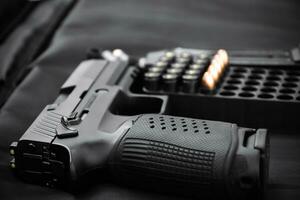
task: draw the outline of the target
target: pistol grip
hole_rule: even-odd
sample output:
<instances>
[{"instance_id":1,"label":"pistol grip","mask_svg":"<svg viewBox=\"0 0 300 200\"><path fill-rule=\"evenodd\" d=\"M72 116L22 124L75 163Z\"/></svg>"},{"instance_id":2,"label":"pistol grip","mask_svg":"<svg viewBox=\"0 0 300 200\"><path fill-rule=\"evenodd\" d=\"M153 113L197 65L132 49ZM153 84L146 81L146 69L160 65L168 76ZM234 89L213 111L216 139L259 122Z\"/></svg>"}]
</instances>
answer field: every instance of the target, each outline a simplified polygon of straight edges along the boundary
<instances>
[{"instance_id":1,"label":"pistol grip","mask_svg":"<svg viewBox=\"0 0 300 200\"><path fill-rule=\"evenodd\" d=\"M237 151L242 144L239 140L238 128L235 124L212 121L152 114L142 115L137 119L132 127L123 137L114 153L112 165L113 172L119 180L136 185L140 185L160 190L163 188L172 192L206 196L213 199L218 197L231 196L236 196L236 194L228 194L227 190L234 187L239 181L242 175L251 170L256 172L252 178L254 183L248 187L249 191L260 186L259 177L260 172L259 167L260 152L252 147L249 148L243 147L254 163L242 163L246 169L233 170L234 162ZM239 188L243 196L247 188ZM248 161L247 154L244 160ZM240 156L244 158L244 154Z\"/></svg>"}]
</instances>

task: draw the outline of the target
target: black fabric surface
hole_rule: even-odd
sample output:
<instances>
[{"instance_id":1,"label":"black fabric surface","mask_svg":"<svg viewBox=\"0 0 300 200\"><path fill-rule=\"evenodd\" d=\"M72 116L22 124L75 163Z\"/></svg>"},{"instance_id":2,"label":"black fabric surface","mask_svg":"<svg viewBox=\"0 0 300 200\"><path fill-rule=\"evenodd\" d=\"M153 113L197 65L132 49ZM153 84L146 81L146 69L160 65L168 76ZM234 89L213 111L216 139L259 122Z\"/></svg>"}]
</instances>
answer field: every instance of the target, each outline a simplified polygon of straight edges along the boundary
<instances>
[{"instance_id":1,"label":"black fabric surface","mask_svg":"<svg viewBox=\"0 0 300 200\"><path fill-rule=\"evenodd\" d=\"M0 4L0 44L3 39L14 27L14 23L22 12L27 9L26 6L27 6L27 2L22 0L11 0L9 1L1 1Z\"/></svg>"},{"instance_id":2,"label":"black fabric surface","mask_svg":"<svg viewBox=\"0 0 300 200\"><path fill-rule=\"evenodd\" d=\"M97 177L98 183L77 194L73 194L58 190L27 184L14 177L8 167L9 158L8 147L11 142L17 140L24 132L46 104L51 103L57 96L60 86L72 71L85 56L86 50L91 47L98 47L102 49L120 48L135 56L142 55L149 51L180 46L191 48L213 49L217 48L240 49L288 49L300 42L299 6L300 2L296 0L276 0L228 1L220 0L210 1L188 0L184 1L178 0L153 1L141 0L117 0L113 1L105 0L83 0L78 2L56 34L47 50L32 64L33 68L21 84L17 87L0 112L0 199L174 199L176 197L131 189L108 182L103 180L101 176ZM269 199L300 199L300 135L296 133L289 133L282 131L273 131L271 138L271 151Z\"/></svg>"},{"instance_id":3,"label":"black fabric surface","mask_svg":"<svg viewBox=\"0 0 300 200\"><path fill-rule=\"evenodd\" d=\"M64 15L67 13L68 9L72 4L72 0L53 0L51 1L46 1L31 7L36 7L25 17L24 22L19 24L11 34L7 36L4 42L0 44L0 54L3 59L0 60L0 108L7 98L17 85L22 77L24 77L29 70L27 66L36 57L46 44L55 31L59 23L64 19Z\"/></svg>"}]
</instances>

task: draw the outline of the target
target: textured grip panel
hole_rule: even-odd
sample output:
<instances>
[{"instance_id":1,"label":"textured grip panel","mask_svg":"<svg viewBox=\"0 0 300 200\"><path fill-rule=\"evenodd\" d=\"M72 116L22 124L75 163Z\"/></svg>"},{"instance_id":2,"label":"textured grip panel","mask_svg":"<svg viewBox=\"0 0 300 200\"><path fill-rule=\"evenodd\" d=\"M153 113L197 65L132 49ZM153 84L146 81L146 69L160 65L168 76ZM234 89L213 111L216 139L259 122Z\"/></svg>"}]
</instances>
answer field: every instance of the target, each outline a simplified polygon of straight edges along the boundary
<instances>
[{"instance_id":1,"label":"textured grip panel","mask_svg":"<svg viewBox=\"0 0 300 200\"><path fill-rule=\"evenodd\" d=\"M213 162L215 153L196 150L185 148L170 144L161 142L142 139L138 139L126 138L123 144L122 155L121 159L123 170L134 170L134 173L147 173L147 177L156 177L162 179L168 179L169 181L186 182L190 182L207 185L211 183L212 178Z\"/></svg>"},{"instance_id":2,"label":"textured grip panel","mask_svg":"<svg viewBox=\"0 0 300 200\"><path fill-rule=\"evenodd\" d=\"M208 193L213 191L215 187L225 188L224 178L227 172L226 169L227 164L231 162L232 155L229 155L229 150L233 142L233 138L236 134L232 134L234 129L232 124L220 122L168 116L164 115L152 115L144 115L138 118L132 127L122 139L114 156L114 173L127 182L139 182L142 184L149 183L156 186L162 184L170 186L173 185L192 188L199 192L199 191Z\"/></svg>"}]
</instances>

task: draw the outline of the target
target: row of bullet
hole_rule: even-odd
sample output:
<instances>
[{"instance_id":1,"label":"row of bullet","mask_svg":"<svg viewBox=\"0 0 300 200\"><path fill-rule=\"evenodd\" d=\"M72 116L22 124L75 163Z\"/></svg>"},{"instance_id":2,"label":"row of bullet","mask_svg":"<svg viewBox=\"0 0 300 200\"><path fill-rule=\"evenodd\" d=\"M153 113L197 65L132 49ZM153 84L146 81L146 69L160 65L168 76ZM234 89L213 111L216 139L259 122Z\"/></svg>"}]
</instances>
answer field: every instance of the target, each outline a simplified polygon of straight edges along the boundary
<instances>
[{"instance_id":1,"label":"row of bullet","mask_svg":"<svg viewBox=\"0 0 300 200\"><path fill-rule=\"evenodd\" d=\"M209 90L213 90L216 86L221 77L229 63L229 59L228 54L224 49L220 49L213 56L210 61L206 58L201 58L197 56L194 56L188 52L183 52L176 56L174 52L167 52L162 56L159 59L153 66L149 67L146 73L144 74L145 88L150 91L156 91L161 89L165 91L172 92L177 92L179 84L182 92L193 93L197 91L200 86Z\"/></svg>"},{"instance_id":2,"label":"row of bullet","mask_svg":"<svg viewBox=\"0 0 300 200\"><path fill-rule=\"evenodd\" d=\"M210 64L207 69L202 78L202 85L207 88L207 89L212 90L216 87L217 84L224 72L227 67L228 67L229 63L229 57L227 51L223 49L219 49L221 50L218 50L211 60Z\"/></svg>"},{"instance_id":3,"label":"row of bullet","mask_svg":"<svg viewBox=\"0 0 300 200\"><path fill-rule=\"evenodd\" d=\"M177 91L179 82L181 82L182 86L182 90L185 92L194 92L199 84L199 80L205 69L205 65L204 61L198 58L187 52L183 52L176 56L174 52L167 52L161 57L160 57L159 61L149 68L147 72L144 74L145 82L145 88L151 91L155 91L161 89L165 90L163 91L173 92Z\"/></svg>"}]
</instances>

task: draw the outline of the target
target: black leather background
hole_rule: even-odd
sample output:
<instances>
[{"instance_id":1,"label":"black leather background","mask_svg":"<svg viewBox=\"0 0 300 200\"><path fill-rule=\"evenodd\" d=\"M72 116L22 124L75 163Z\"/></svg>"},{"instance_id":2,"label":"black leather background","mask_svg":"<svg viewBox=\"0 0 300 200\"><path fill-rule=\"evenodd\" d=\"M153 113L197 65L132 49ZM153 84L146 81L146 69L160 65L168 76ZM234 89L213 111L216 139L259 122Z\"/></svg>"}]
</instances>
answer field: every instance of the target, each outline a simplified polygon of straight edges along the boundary
<instances>
[{"instance_id":1,"label":"black leather background","mask_svg":"<svg viewBox=\"0 0 300 200\"><path fill-rule=\"evenodd\" d=\"M8 165L9 160L8 147L11 142L19 138L45 105L52 102L58 94L60 86L72 71L85 56L86 50L91 47L98 47L102 49L120 48L132 55L139 56L149 51L180 46L185 47L211 49L217 48L240 49L288 49L300 42L300 0L253 0L249 1L227 0L202 1L196 0L112 0L80 0L75 6L55 35L49 47L32 65L32 70L15 90L0 111L0 199L125 199L174 199L175 197L134 190L105 181L99 176L99 183L78 194L72 194L62 191L27 184L20 181L11 174ZM300 199L300 133L288 133L284 131L273 131L271 138L271 155L269 199ZM6 59L2 55L0 59Z\"/></svg>"}]
</instances>

